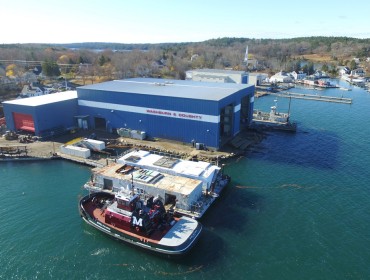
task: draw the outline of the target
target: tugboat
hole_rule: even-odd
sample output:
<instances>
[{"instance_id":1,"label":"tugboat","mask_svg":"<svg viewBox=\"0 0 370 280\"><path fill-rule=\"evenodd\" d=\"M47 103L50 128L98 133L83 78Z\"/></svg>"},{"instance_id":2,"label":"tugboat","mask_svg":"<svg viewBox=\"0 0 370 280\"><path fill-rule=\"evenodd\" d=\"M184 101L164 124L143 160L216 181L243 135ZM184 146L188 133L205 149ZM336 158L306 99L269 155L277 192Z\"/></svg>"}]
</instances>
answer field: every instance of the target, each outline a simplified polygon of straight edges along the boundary
<instances>
[{"instance_id":1,"label":"tugboat","mask_svg":"<svg viewBox=\"0 0 370 280\"><path fill-rule=\"evenodd\" d=\"M180 159L166 155L155 154L151 152L142 150L131 150L121 157L116 162L103 167L93 168L90 179L84 184L84 188L91 192L123 193L130 194L135 183L135 193L139 195L144 202L151 196L159 197L167 210L172 210L176 216L187 216L191 218L200 219L204 214L221 194L222 190L227 186L230 181L230 177L223 173L222 168L210 163L201 161L192 161Z\"/></svg>"},{"instance_id":2,"label":"tugboat","mask_svg":"<svg viewBox=\"0 0 370 280\"><path fill-rule=\"evenodd\" d=\"M202 226L197 220L187 217L183 217L179 218L166 211L161 200L151 197L144 203L138 194L131 193L130 195L119 193L114 194L105 192L96 192L88 195L82 198L79 203L80 214L82 218L86 223L107 234L115 238L145 249L156 252L163 255L174 256L183 255L191 249L198 239L202 231Z\"/></svg>"}]
</instances>

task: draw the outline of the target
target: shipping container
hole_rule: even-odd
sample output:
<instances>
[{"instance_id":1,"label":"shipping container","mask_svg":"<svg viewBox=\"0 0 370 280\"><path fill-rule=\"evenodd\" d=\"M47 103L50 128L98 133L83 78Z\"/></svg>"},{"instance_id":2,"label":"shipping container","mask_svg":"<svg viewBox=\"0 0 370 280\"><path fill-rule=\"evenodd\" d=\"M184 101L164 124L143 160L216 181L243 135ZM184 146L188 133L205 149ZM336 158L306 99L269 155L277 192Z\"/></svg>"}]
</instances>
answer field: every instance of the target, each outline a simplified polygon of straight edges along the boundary
<instances>
[{"instance_id":1,"label":"shipping container","mask_svg":"<svg viewBox=\"0 0 370 280\"><path fill-rule=\"evenodd\" d=\"M89 149L81 147L79 147L71 145L62 145L60 148L62 153L72 156L73 156L81 158L88 158L91 156L91 152Z\"/></svg>"},{"instance_id":2,"label":"shipping container","mask_svg":"<svg viewBox=\"0 0 370 280\"><path fill-rule=\"evenodd\" d=\"M83 142L86 146L88 148L91 150L100 151L105 149L105 143L106 142L97 140L91 139L84 139Z\"/></svg>"}]
</instances>

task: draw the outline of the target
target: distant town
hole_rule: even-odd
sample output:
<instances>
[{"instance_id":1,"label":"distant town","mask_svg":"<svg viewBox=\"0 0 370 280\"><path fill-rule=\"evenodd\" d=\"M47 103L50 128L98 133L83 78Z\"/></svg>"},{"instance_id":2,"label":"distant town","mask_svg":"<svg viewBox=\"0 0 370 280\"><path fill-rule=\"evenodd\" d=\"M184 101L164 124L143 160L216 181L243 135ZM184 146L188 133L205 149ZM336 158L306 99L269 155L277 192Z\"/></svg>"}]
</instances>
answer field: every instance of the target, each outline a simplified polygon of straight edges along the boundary
<instances>
[{"instance_id":1,"label":"distant town","mask_svg":"<svg viewBox=\"0 0 370 280\"><path fill-rule=\"evenodd\" d=\"M154 78L160 86L165 79L244 84L253 85L256 97L296 86L303 86L318 89L338 87L336 83L331 82L328 78L340 78L351 84L369 89L370 54L370 40L341 37L310 37L279 40L232 38L220 38L197 43L145 44L137 45L98 43L59 45L32 44L16 45L2 45L0 49L0 102L23 98L46 95L53 93L73 90L77 87L130 78ZM172 117L198 119L203 121L203 117L198 114L149 108L145 113L156 115L170 114ZM2 106L0 106L0 124L4 131L6 122ZM335 102L351 103L351 100L336 100ZM350 90L350 87L340 87L344 90Z\"/></svg>"},{"instance_id":2,"label":"distant town","mask_svg":"<svg viewBox=\"0 0 370 280\"><path fill-rule=\"evenodd\" d=\"M301 80L304 75L309 76L321 71L331 77L337 77L344 73L350 76L347 80L359 77L365 77L370 70L370 40L341 37L306 37L308 38L275 39L219 38L197 43L144 44L86 43L58 45L30 44L2 45L0 49L0 101L16 98L20 95L35 96L73 88L77 86L97 83L111 80L138 77L148 77L185 80L187 71L194 69L219 69L262 73L277 82L290 80L284 73L292 73L291 79ZM250 47L246 58L246 46ZM355 79L355 83L363 82Z\"/></svg>"}]
</instances>

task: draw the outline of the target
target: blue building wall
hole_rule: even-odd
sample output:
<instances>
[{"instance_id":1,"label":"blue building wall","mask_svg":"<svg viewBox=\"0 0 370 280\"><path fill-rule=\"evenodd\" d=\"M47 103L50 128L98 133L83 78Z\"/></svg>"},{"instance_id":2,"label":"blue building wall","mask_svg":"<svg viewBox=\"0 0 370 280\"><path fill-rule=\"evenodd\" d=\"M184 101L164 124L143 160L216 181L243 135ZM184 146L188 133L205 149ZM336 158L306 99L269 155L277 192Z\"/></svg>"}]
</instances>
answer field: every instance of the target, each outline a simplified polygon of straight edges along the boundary
<instances>
[{"instance_id":1,"label":"blue building wall","mask_svg":"<svg viewBox=\"0 0 370 280\"><path fill-rule=\"evenodd\" d=\"M78 98L49 103L44 105L32 106L9 104L4 104L4 112L9 129L14 130L13 112L32 115L35 125L35 134L39 135L52 130L57 127L69 128L77 126L76 116L82 116L85 121L86 117L90 128L95 128L96 117L105 119L107 132L120 128L127 128L145 131L149 137L154 137L171 139L187 143L194 141L205 144L210 147L220 148L221 135L220 114L224 106L232 106L233 110L232 119L231 136L236 135L240 130L240 121L241 115L240 110L242 98L246 97L251 100L249 112L249 122L252 118L253 106L254 86L246 87L235 86L235 92L231 89L232 85L218 85L216 87L228 87L230 93L223 98L219 99L206 98L200 99L196 95L197 86L188 87L190 98L185 98L188 92L183 91L179 97L161 95L162 91L157 87L157 94L149 94L117 91L113 88L108 90L81 87L77 89ZM210 86L210 94L212 94L212 86ZM185 90L183 86L180 90Z\"/></svg>"},{"instance_id":2,"label":"blue building wall","mask_svg":"<svg viewBox=\"0 0 370 280\"><path fill-rule=\"evenodd\" d=\"M218 111L217 101L192 99L190 98L182 98L158 96L154 95L138 94L126 92L117 92L97 90L78 88L77 91L79 100L87 100L106 103L123 104L130 106L137 106L149 108L165 109L185 112L190 111L194 113L207 114L212 114L216 115Z\"/></svg>"},{"instance_id":3,"label":"blue building wall","mask_svg":"<svg viewBox=\"0 0 370 280\"><path fill-rule=\"evenodd\" d=\"M250 104L248 119L249 124L250 123L253 117L254 95L254 86L243 90L235 92L234 94L227 97L223 99L219 102L219 111L224 107L230 104L232 104L234 108L233 123L233 127L232 131L233 135L236 135L240 130L240 116L241 118L240 110L235 111L236 107L241 106L241 99L246 96L248 96L252 101Z\"/></svg>"},{"instance_id":4,"label":"blue building wall","mask_svg":"<svg viewBox=\"0 0 370 280\"><path fill-rule=\"evenodd\" d=\"M49 131L53 131L54 129L61 128L68 129L72 127L76 127L76 121L74 116L78 115L78 105L77 100L73 99L74 100L67 100L55 103L47 104L35 107L35 114L34 118L35 124L35 135L41 135Z\"/></svg>"},{"instance_id":5,"label":"blue building wall","mask_svg":"<svg viewBox=\"0 0 370 280\"><path fill-rule=\"evenodd\" d=\"M249 114L248 119L249 117L249 124L250 124L253 118L254 102L254 93L250 98L250 103ZM254 92L254 88L253 86L253 90Z\"/></svg>"},{"instance_id":6,"label":"blue building wall","mask_svg":"<svg viewBox=\"0 0 370 280\"><path fill-rule=\"evenodd\" d=\"M35 128L35 136L41 136L45 131L52 130L57 127L62 127L66 129L70 127L76 126L74 116L78 114L78 106L77 99L72 99L63 101L36 106L29 106L14 104L10 104L4 103L4 113L7 123L7 127L11 130L16 130L14 122L13 113L19 113L31 115L33 119Z\"/></svg>"},{"instance_id":7,"label":"blue building wall","mask_svg":"<svg viewBox=\"0 0 370 280\"><path fill-rule=\"evenodd\" d=\"M170 139L190 143L193 139L197 142L204 143L210 147L219 148L220 140L220 112L222 108L228 105L232 105L234 109L240 107L242 97L254 95L254 86L237 91L220 100L210 100L164 96L131 93L91 89L82 87L77 89L79 102L79 115L89 115L89 123L91 127L95 127L95 117L104 118L107 122L106 128L109 132L119 128L125 128L145 131L148 137L154 137ZM164 114L177 114L180 112L185 112L199 116L206 116L201 121L192 119L176 118ZM240 110L234 111L233 120L232 135L237 134L240 130ZM160 110L164 115L156 114L149 114L144 110L150 110L153 109ZM213 121L206 121L206 117L211 117ZM128 109L133 111L126 111L125 106L131 106ZM251 110L249 120L251 120L253 110ZM83 104L86 100L90 104Z\"/></svg>"},{"instance_id":8,"label":"blue building wall","mask_svg":"<svg viewBox=\"0 0 370 280\"><path fill-rule=\"evenodd\" d=\"M248 84L249 78L249 76L248 75L244 75L243 77L242 75L242 79L241 83L244 84Z\"/></svg>"},{"instance_id":9,"label":"blue building wall","mask_svg":"<svg viewBox=\"0 0 370 280\"><path fill-rule=\"evenodd\" d=\"M121 111L109 109L93 108L84 106L80 106L79 111L81 115L90 115L89 122L93 128L95 125L95 117L104 118L107 122L107 131L122 128L126 128L145 131L148 137L154 137L170 139L190 143L193 139L198 142L203 143L207 143L208 146L214 147L218 147L218 141L219 127L218 123L197 121L189 119L184 119L165 116ZM210 131L217 137L206 135L206 131ZM166 109L162 107L163 111L167 112ZM217 108L216 103L213 107Z\"/></svg>"}]
</instances>

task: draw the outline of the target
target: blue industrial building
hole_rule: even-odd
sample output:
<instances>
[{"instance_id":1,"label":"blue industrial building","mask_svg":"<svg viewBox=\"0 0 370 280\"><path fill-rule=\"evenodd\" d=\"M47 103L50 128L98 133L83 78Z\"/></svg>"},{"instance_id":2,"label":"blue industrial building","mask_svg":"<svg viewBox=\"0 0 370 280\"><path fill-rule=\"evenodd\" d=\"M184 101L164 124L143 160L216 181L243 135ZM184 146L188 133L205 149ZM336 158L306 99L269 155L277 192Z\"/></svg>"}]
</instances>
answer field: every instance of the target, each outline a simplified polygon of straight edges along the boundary
<instances>
[{"instance_id":1,"label":"blue industrial building","mask_svg":"<svg viewBox=\"0 0 370 280\"><path fill-rule=\"evenodd\" d=\"M113 133L120 128L142 131L150 138L162 138L175 140L188 143L194 142L218 149L240 131L244 126L248 126L252 118L254 95L254 86L245 84L211 83L177 80L169 80L145 78L134 78L136 79L119 80L84 86L77 88L77 99L70 99L53 103L44 104L45 108L41 106L30 111L25 104L30 98L26 99L19 108L9 102L4 104L5 115L8 123L13 121L14 109L19 109L18 114L32 114L36 135L46 128L51 129L60 125L67 127L75 126L75 127L106 130ZM20 109L23 105L24 110Z\"/></svg>"},{"instance_id":2,"label":"blue industrial building","mask_svg":"<svg viewBox=\"0 0 370 280\"><path fill-rule=\"evenodd\" d=\"M15 131L21 131L33 133L38 136L46 138L55 135L64 133L66 129L75 126L76 121L73 116L78 115L78 110L77 95L76 91L66 92L32 97L3 102L4 113L8 129Z\"/></svg>"}]
</instances>

